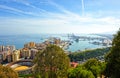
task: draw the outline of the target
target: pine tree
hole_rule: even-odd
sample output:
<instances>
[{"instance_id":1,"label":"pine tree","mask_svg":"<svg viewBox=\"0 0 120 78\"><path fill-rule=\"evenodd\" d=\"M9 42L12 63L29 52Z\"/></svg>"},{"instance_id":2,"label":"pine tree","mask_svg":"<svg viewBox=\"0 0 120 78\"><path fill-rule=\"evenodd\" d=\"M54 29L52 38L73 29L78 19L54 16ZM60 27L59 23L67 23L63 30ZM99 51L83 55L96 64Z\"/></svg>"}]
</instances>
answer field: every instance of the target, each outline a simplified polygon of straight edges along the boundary
<instances>
[{"instance_id":1,"label":"pine tree","mask_svg":"<svg viewBox=\"0 0 120 78\"><path fill-rule=\"evenodd\" d=\"M114 34L114 37L111 50L107 56L106 55L106 60L107 64L105 73L106 75L107 76L113 78L119 78L120 76L120 29L115 36Z\"/></svg>"},{"instance_id":2,"label":"pine tree","mask_svg":"<svg viewBox=\"0 0 120 78\"><path fill-rule=\"evenodd\" d=\"M69 59L68 57L60 47L53 45L51 45L47 47L43 52L39 52L37 55L37 56L34 60L34 62L36 65L34 70L35 74L39 75L40 76L42 77L40 78L65 78L67 75L67 70L69 67L70 62L69 64Z\"/></svg>"}]
</instances>

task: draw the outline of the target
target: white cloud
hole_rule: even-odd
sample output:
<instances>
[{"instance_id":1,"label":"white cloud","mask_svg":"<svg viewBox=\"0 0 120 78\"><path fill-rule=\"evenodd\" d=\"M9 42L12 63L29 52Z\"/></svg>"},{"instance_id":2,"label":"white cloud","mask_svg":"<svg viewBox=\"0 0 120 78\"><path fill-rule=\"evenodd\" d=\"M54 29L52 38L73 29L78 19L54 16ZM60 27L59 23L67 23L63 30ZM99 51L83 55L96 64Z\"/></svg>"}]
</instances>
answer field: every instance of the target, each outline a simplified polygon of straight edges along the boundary
<instances>
[{"instance_id":1,"label":"white cloud","mask_svg":"<svg viewBox=\"0 0 120 78\"><path fill-rule=\"evenodd\" d=\"M58 9L64 13L55 13L44 10L43 10L40 8L38 8L33 5L29 3L26 3L15 0L16 1L26 5L27 6L38 9L41 9L42 11L42 12L37 14L33 12L25 12L21 10L14 8L3 5L0 5L0 8L20 13L22 14L33 15L37 16L42 15L44 18L26 18L22 19L24 18L15 19L17 18L11 18L7 19L3 18L0 19L0 27L4 28L4 31L7 26L9 28L10 27L14 29L7 29L7 31L11 30L12 32L16 32L21 33L21 31L19 32L16 30L19 29L23 31L23 33L100 33L105 32L114 31L118 30L120 23L120 19L116 17L110 16L101 16L95 17L95 15L91 14L88 15L90 16L83 16L70 11L65 9L65 8L52 1L49 0L48 3L49 4L56 7ZM1 32L3 30L1 29L0 29Z\"/></svg>"},{"instance_id":2,"label":"white cloud","mask_svg":"<svg viewBox=\"0 0 120 78\"><path fill-rule=\"evenodd\" d=\"M39 15L32 12L26 12L22 10L21 10L11 7L4 5L0 5L0 8L6 10L10 11L14 13L16 12L16 13L29 15L36 16L37 16Z\"/></svg>"},{"instance_id":3,"label":"white cloud","mask_svg":"<svg viewBox=\"0 0 120 78\"><path fill-rule=\"evenodd\" d=\"M0 24L0 25L5 26L14 26L15 29L17 27L22 29L22 28L28 32L25 33L31 33L29 32L36 33L40 32L43 33L98 33L107 32L114 31L118 30L119 27L115 25L118 24L119 26L120 22L120 19L115 18L111 17L103 17L99 18L89 17L83 17L81 16L73 18L74 16L74 15L69 16L61 14L56 14L52 19L52 17L44 19L26 19L28 18L24 19L7 19L6 21L1 19Z\"/></svg>"},{"instance_id":4,"label":"white cloud","mask_svg":"<svg viewBox=\"0 0 120 78\"><path fill-rule=\"evenodd\" d=\"M11 1L16 2L22 4L26 6L37 10L37 11L46 12L46 10L39 8L30 3L30 1L24 0L13 0ZM41 2L41 1L40 0L40 2Z\"/></svg>"}]
</instances>

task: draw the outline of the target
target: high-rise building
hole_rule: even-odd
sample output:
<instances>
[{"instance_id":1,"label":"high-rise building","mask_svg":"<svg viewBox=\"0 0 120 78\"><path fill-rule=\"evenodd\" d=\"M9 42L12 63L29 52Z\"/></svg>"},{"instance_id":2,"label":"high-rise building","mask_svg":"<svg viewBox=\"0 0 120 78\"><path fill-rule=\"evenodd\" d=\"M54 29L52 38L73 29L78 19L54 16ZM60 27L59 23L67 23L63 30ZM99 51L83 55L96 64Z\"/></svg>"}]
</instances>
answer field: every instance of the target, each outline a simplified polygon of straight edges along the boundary
<instances>
[{"instance_id":1,"label":"high-rise building","mask_svg":"<svg viewBox=\"0 0 120 78\"><path fill-rule=\"evenodd\" d=\"M7 60L9 63L12 62L12 54L8 54L10 55L7 55Z\"/></svg>"},{"instance_id":2,"label":"high-rise building","mask_svg":"<svg viewBox=\"0 0 120 78\"><path fill-rule=\"evenodd\" d=\"M1 51L0 56L0 63L3 62L3 55Z\"/></svg>"},{"instance_id":3,"label":"high-rise building","mask_svg":"<svg viewBox=\"0 0 120 78\"><path fill-rule=\"evenodd\" d=\"M13 51L16 49L14 45L7 45L6 47L12 52Z\"/></svg>"},{"instance_id":4,"label":"high-rise building","mask_svg":"<svg viewBox=\"0 0 120 78\"><path fill-rule=\"evenodd\" d=\"M14 50L12 54L12 61L14 62L18 60L19 60L20 56L20 50Z\"/></svg>"},{"instance_id":5,"label":"high-rise building","mask_svg":"<svg viewBox=\"0 0 120 78\"><path fill-rule=\"evenodd\" d=\"M23 48L20 53L22 58L30 58L31 54L30 50L27 48Z\"/></svg>"},{"instance_id":6,"label":"high-rise building","mask_svg":"<svg viewBox=\"0 0 120 78\"><path fill-rule=\"evenodd\" d=\"M37 55L35 54L39 51L36 49L31 49L31 54L30 58L33 59L35 59L33 58Z\"/></svg>"},{"instance_id":7,"label":"high-rise building","mask_svg":"<svg viewBox=\"0 0 120 78\"><path fill-rule=\"evenodd\" d=\"M34 42L30 42L29 45L30 48L35 48L35 43Z\"/></svg>"},{"instance_id":8,"label":"high-rise building","mask_svg":"<svg viewBox=\"0 0 120 78\"><path fill-rule=\"evenodd\" d=\"M4 51L10 51L10 48L7 46L5 46L4 49Z\"/></svg>"},{"instance_id":9,"label":"high-rise building","mask_svg":"<svg viewBox=\"0 0 120 78\"><path fill-rule=\"evenodd\" d=\"M25 43L24 48L35 48L36 47L35 44L36 46L35 42L30 42L26 44Z\"/></svg>"},{"instance_id":10,"label":"high-rise building","mask_svg":"<svg viewBox=\"0 0 120 78\"><path fill-rule=\"evenodd\" d=\"M0 47L0 51L1 53L4 49L4 46L1 45Z\"/></svg>"},{"instance_id":11,"label":"high-rise building","mask_svg":"<svg viewBox=\"0 0 120 78\"><path fill-rule=\"evenodd\" d=\"M7 58L7 51L4 51L2 52L3 56L3 60L6 60Z\"/></svg>"}]
</instances>

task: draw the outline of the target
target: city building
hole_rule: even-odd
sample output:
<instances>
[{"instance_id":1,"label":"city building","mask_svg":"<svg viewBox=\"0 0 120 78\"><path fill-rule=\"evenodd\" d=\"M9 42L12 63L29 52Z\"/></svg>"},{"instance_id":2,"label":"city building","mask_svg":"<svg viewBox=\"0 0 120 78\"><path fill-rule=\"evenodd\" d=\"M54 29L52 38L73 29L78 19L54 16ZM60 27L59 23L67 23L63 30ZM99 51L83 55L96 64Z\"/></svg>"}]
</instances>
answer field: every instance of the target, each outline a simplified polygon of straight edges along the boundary
<instances>
[{"instance_id":1,"label":"city building","mask_svg":"<svg viewBox=\"0 0 120 78\"><path fill-rule=\"evenodd\" d=\"M14 45L8 45L4 47L4 51L11 51L12 52L16 49Z\"/></svg>"},{"instance_id":2,"label":"city building","mask_svg":"<svg viewBox=\"0 0 120 78\"><path fill-rule=\"evenodd\" d=\"M23 48L20 52L21 58L26 58L24 59L30 58L31 54L30 50L27 48Z\"/></svg>"},{"instance_id":3,"label":"city building","mask_svg":"<svg viewBox=\"0 0 120 78\"><path fill-rule=\"evenodd\" d=\"M56 38L54 40L54 44L59 45L61 42L61 40Z\"/></svg>"},{"instance_id":4,"label":"city building","mask_svg":"<svg viewBox=\"0 0 120 78\"><path fill-rule=\"evenodd\" d=\"M12 62L12 54L8 54L10 55L7 55L7 61L8 63Z\"/></svg>"},{"instance_id":5,"label":"city building","mask_svg":"<svg viewBox=\"0 0 120 78\"><path fill-rule=\"evenodd\" d=\"M35 54L39 51L36 49L32 49L30 50L31 54L30 59L35 59L33 58L37 55Z\"/></svg>"},{"instance_id":6,"label":"city building","mask_svg":"<svg viewBox=\"0 0 120 78\"><path fill-rule=\"evenodd\" d=\"M76 68L78 64L77 62L71 62L70 65L71 63L71 67Z\"/></svg>"},{"instance_id":7,"label":"city building","mask_svg":"<svg viewBox=\"0 0 120 78\"><path fill-rule=\"evenodd\" d=\"M25 43L24 48L35 48L36 46L35 47L35 42L30 42L26 44Z\"/></svg>"},{"instance_id":8,"label":"city building","mask_svg":"<svg viewBox=\"0 0 120 78\"><path fill-rule=\"evenodd\" d=\"M0 51L1 53L4 49L4 46L1 45L0 47Z\"/></svg>"},{"instance_id":9,"label":"city building","mask_svg":"<svg viewBox=\"0 0 120 78\"><path fill-rule=\"evenodd\" d=\"M39 50L44 50L45 49L47 45L44 43L37 43L36 45L36 49Z\"/></svg>"},{"instance_id":10,"label":"city building","mask_svg":"<svg viewBox=\"0 0 120 78\"><path fill-rule=\"evenodd\" d=\"M7 52L9 51L4 51L2 52L3 60L3 61L7 59Z\"/></svg>"},{"instance_id":11,"label":"city building","mask_svg":"<svg viewBox=\"0 0 120 78\"><path fill-rule=\"evenodd\" d=\"M0 52L0 63L4 62L3 61L3 54L4 53Z\"/></svg>"},{"instance_id":12,"label":"city building","mask_svg":"<svg viewBox=\"0 0 120 78\"><path fill-rule=\"evenodd\" d=\"M12 61L14 62L19 60L20 58L20 50L14 50L12 54Z\"/></svg>"},{"instance_id":13,"label":"city building","mask_svg":"<svg viewBox=\"0 0 120 78\"><path fill-rule=\"evenodd\" d=\"M8 62L8 53L9 55L8 51L4 51L0 52L0 63L4 62Z\"/></svg>"}]
</instances>

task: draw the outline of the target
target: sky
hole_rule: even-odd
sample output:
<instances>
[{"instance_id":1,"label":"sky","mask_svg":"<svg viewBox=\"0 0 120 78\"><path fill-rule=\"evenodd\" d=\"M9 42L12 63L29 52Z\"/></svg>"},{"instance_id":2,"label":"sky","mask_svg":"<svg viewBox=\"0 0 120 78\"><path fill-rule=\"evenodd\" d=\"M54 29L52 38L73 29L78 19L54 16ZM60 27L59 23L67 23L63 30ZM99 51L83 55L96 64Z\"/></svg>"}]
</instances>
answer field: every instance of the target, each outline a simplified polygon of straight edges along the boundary
<instances>
[{"instance_id":1,"label":"sky","mask_svg":"<svg viewBox=\"0 0 120 78\"><path fill-rule=\"evenodd\" d=\"M49 33L59 34L64 33L107 33L113 33L117 31L120 27L120 0L0 0L0 34L30 34Z\"/></svg>"}]
</instances>

